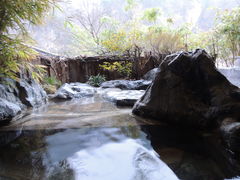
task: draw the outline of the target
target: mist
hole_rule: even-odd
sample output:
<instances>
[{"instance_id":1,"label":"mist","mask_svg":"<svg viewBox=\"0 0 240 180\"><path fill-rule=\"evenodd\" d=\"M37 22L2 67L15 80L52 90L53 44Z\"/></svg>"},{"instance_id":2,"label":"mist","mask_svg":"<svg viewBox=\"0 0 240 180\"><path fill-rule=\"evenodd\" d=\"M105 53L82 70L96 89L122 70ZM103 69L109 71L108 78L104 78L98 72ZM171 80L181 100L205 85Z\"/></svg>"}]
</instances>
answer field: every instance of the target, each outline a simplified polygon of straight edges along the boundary
<instances>
[{"instance_id":1,"label":"mist","mask_svg":"<svg viewBox=\"0 0 240 180\"><path fill-rule=\"evenodd\" d=\"M204 31L211 29L214 24L216 9L231 9L239 5L238 0L231 0L227 1L223 0L177 0L138 0L131 12L126 11L127 1L121 0L65 0L58 3L59 7L54 9L54 11L50 12L42 25L29 27L29 31L32 37L35 41L34 46L48 52L64 56L94 55L98 54L94 50L98 48L98 42L94 42L91 38L91 35L96 36L104 30L111 28L119 28L119 25L132 19L137 16L141 16L144 11L149 8L159 8L161 13L160 18L156 20L156 24L164 23L163 19L171 18L175 27L178 27L186 23L191 24L192 30L193 31L197 29ZM86 33L89 29L89 23L94 27L96 32L90 32ZM148 26L149 24L143 21L143 25Z\"/></svg>"}]
</instances>

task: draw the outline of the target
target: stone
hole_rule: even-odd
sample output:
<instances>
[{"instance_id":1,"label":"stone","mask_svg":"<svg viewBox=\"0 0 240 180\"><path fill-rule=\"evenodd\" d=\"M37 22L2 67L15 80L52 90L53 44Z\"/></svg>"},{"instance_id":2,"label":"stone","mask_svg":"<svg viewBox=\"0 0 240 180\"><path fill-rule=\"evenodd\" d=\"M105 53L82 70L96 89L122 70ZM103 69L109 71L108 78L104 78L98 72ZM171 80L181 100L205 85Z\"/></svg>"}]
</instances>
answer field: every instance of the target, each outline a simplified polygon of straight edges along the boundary
<instances>
[{"instance_id":1,"label":"stone","mask_svg":"<svg viewBox=\"0 0 240 180\"><path fill-rule=\"evenodd\" d=\"M107 81L103 83L102 83L100 87L105 88L119 88L125 90L146 90L151 83L151 81L143 80L138 80L134 81L130 80L110 80L112 81Z\"/></svg>"},{"instance_id":2,"label":"stone","mask_svg":"<svg viewBox=\"0 0 240 180\"><path fill-rule=\"evenodd\" d=\"M1 108L0 113L0 121L4 121L7 120L9 121L15 116L24 110L28 107L37 107L47 102L47 95L45 91L43 89L37 82L30 78L22 77L19 82L8 78L1 79L0 90L0 104Z\"/></svg>"},{"instance_id":3,"label":"stone","mask_svg":"<svg viewBox=\"0 0 240 180\"><path fill-rule=\"evenodd\" d=\"M155 78L158 72L159 74L160 70L159 68L155 68L151 70L146 73L143 77L144 80L149 81L153 81Z\"/></svg>"},{"instance_id":4,"label":"stone","mask_svg":"<svg viewBox=\"0 0 240 180\"><path fill-rule=\"evenodd\" d=\"M66 99L64 100L76 98L89 97L93 96L96 92L96 89L93 87L87 84L81 83L69 83L71 84L65 83L59 88L53 97L53 99Z\"/></svg>"},{"instance_id":5,"label":"stone","mask_svg":"<svg viewBox=\"0 0 240 180\"><path fill-rule=\"evenodd\" d=\"M35 81L31 79L29 80L21 80L18 84L17 82L17 87L19 91L18 97L19 97L22 103L28 107L37 107L47 102L47 95L46 93L40 85Z\"/></svg>"},{"instance_id":6,"label":"stone","mask_svg":"<svg viewBox=\"0 0 240 180\"><path fill-rule=\"evenodd\" d=\"M240 122L236 122L234 119L230 118L226 118L222 123L220 129L221 134L223 138L224 143L228 149L229 149L233 152L235 152L240 153L240 139L239 141L240 135Z\"/></svg>"},{"instance_id":7,"label":"stone","mask_svg":"<svg viewBox=\"0 0 240 180\"><path fill-rule=\"evenodd\" d=\"M143 90L123 90L115 88L110 88L106 90L107 91L103 93L103 97L108 100L115 103L118 106L133 106L138 99L143 95L145 91Z\"/></svg>"},{"instance_id":8,"label":"stone","mask_svg":"<svg viewBox=\"0 0 240 180\"><path fill-rule=\"evenodd\" d=\"M147 117L178 126L189 127L199 129L207 129L219 126L219 124L225 117L230 117L239 121L240 115L240 92L239 88L230 83L216 68L212 59L204 50L198 49L193 52L181 52L167 56L160 66L161 71L157 75L155 79L145 93L133 107L133 113L140 116Z\"/></svg>"},{"instance_id":9,"label":"stone","mask_svg":"<svg viewBox=\"0 0 240 180\"><path fill-rule=\"evenodd\" d=\"M0 121L9 121L14 117L21 112L21 107L16 104L10 102L4 99L0 98Z\"/></svg>"}]
</instances>

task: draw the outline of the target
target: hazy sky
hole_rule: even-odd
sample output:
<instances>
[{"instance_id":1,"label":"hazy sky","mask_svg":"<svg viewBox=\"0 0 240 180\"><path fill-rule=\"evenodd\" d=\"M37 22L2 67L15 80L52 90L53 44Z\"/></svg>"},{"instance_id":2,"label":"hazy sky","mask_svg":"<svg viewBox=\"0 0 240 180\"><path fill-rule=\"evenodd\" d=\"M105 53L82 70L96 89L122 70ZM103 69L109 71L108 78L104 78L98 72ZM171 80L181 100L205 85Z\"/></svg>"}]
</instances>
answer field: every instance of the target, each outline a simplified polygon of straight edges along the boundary
<instances>
[{"instance_id":1,"label":"hazy sky","mask_svg":"<svg viewBox=\"0 0 240 180\"><path fill-rule=\"evenodd\" d=\"M210 18L206 17L203 21L207 21L209 22L213 20L213 12L209 12L214 8L231 8L240 5L240 0L136 0L139 4L139 9L137 9L141 12L145 10L144 9L153 7L157 7L161 8L164 12L164 14L171 16L174 20L174 21L179 23L186 22L192 23L193 25L197 25L202 20L199 18L203 18L204 14L202 13L208 13ZM118 8L123 8L127 1L123 0L71 0L71 5L73 9L81 9L82 5L87 2L88 4L92 4L94 6L102 6L102 3L114 4L111 7L111 11L117 11L120 9ZM207 27L203 27L207 29L210 25Z\"/></svg>"}]
</instances>

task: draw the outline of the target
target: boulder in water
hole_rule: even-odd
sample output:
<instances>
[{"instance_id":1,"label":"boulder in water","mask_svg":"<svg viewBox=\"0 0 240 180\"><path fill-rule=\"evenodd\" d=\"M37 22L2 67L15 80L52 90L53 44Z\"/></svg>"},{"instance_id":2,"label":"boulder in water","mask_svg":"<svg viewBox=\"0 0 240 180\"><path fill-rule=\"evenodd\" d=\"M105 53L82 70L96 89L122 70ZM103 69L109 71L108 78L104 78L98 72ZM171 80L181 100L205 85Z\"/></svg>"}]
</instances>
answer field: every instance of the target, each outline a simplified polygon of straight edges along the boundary
<instances>
[{"instance_id":1,"label":"boulder in water","mask_svg":"<svg viewBox=\"0 0 240 180\"><path fill-rule=\"evenodd\" d=\"M240 116L240 92L239 88L233 85L217 70L211 57L203 50L199 49L193 52L182 52L167 56L159 68L162 70L158 72L156 77L151 86L147 90L146 92L135 105L132 112L137 115L156 119L179 126L185 126L197 128L203 128L207 129L214 126L227 117L230 117L239 120Z\"/></svg>"},{"instance_id":2,"label":"boulder in water","mask_svg":"<svg viewBox=\"0 0 240 180\"><path fill-rule=\"evenodd\" d=\"M107 81L101 84L101 87L104 88L119 88L125 90L146 90L151 83L151 81L145 80L138 80L134 81L130 80L110 80L112 81Z\"/></svg>"},{"instance_id":3,"label":"boulder in water","mask_svg":"<svg viewBox=\"0 0 240 180\"><path fill-rule=\"evenodd\" d=\"M0 89L0 104L1 108L0 113L0 121L8 120L9 121L10 120L19 113L28 107L36 107L41 105L47 102L47 95L46 93L41 86L32 79L30 78L23 77L20 81L16 81L11 79L6 78L1 80Z\"/></svg>"},{"instance_id":4,"label":"boulder in water","mask_svg":"<svg viewBox=\"0 0 240 180\"><path fill-rule=\"evenodd\" d=\"M116 103L117 106L133 106L138 99L143 95L145 91L143 90L123 90L116 88L109 88L103 93L103 97L108 100L113 102Z\"/></svg>"},{"instance_id":5,"label":"boulder in water","mask_svg":"<svg viewBox=\"0 0 240 180\"><path fill-rule=\"evenodd\" d=\"M4 99L0 98L0 121L9 121L19 113L21 112L21 109L19 105L12 103Z\"/></svg>"},{"instance_id":6,"label":"boulder in water","mask_svg":"<svg viewBox=\"0 0 240 180\"><path fill-rule=\"evenodd\" d=\"M71 84L65 83L59 88L53 97L53 99L63 99L67 100L68 99L79 98L86 97L90 97L94 95L96 91L95 88L87 84L81 83L69 83Z\"/></svg>"}]
</instances>

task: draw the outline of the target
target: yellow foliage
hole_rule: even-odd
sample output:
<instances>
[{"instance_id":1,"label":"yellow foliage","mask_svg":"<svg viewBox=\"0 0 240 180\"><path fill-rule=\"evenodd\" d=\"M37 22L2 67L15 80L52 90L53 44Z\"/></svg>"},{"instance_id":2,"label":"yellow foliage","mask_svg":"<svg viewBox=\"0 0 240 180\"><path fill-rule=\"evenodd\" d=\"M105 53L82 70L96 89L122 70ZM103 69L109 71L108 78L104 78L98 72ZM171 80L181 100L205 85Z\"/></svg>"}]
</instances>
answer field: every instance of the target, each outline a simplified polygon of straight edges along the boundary
<instances>
[{"instance_id":1,"label":"yellow foliage","mask_svg":"<svg viewBox=\"0 0 240 180\"><path fill-rule=\"evenodd\" d=\"M116 62L112 63L108 62L104 62L103 65L98 65L102 68L109 71L116 71L120 73L121 75L125 76L130 77L130 76L132 72L132 63L130 62Z\"/></svg>"},{"instance_id":2,"label":"yellow foliage","mask_svg":"<svg viewBox=\"0 0 240 180\"><path fill-rule=\"evenodd\" d=\"M167 54L182 50L184 49L184 44L182 38L182 37L179 33L175 32L154 31L150 31L146 36L147 49L156 55L163 54Z\"/></svg>"},{"instance_id":3,"label":"yellow foliage","mask_svg":"<svg viewBox=\"0 0 240 180\"><path fill-rule=\"evenodd\" d=\"M127 51L130 51L134 49L138 45L142 38L143 37L141 32L137 30L133 30L128 32L123 30L119 30L118 32L114 32L110 33L109 34L101 43L104 48L109 52L113 54L122 55L126 54Z\"/></svg>"}]
</instances>

